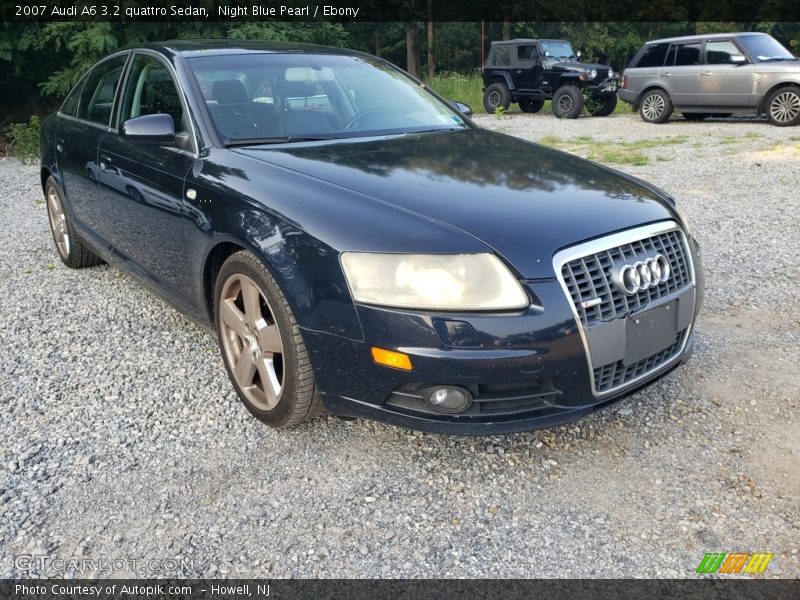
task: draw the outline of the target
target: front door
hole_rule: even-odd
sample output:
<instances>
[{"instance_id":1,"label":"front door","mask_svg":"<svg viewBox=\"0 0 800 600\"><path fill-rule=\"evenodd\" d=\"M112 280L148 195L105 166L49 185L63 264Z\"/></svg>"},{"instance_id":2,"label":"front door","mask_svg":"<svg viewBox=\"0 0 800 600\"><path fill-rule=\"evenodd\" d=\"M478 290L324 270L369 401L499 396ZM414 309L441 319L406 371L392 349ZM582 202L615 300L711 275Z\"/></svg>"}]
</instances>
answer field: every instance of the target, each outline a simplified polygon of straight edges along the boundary
<instances>
[{"instance_id":1,"label":"front door","mask_svg":"<svg viewBox=\"0 0 800 600\"><path fill-rule=\"evenodd\" d=\"M698 105L705 106L741 108L755 106L757 98L753 93L754 64L736 64L732 62L731 55L744 55L732 40L707 40L705 49L706 63L700 74Z\"/></svg>"},{"instance_id":2,"label":"front door","mask_svg":"<svg viewBox=\"0 0 800 600\"><path fill-rule=\"evenodd\" d=\"M140 145L123 140L116 132L109 133L101 142L98 155L100 188L113 232L115 251L134 268L155 280L160 286L182 297L187 289L182 219L183 209L184 180L194 163L194 140L189 117L177 85L168 66L153 54L136 53L133 58L121 102L120 123L134 117L162 113L172 116L179 142L177 147Z\"/></svg>"}]
</instances>

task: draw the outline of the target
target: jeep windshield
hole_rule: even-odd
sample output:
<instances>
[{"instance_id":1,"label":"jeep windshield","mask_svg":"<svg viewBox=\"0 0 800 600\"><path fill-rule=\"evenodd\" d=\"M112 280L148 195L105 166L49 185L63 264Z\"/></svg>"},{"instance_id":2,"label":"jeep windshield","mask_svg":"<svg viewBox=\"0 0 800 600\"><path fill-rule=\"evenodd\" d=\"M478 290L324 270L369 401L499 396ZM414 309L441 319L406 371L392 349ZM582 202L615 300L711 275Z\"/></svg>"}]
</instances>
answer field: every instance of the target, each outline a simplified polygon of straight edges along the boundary
<instances>
[{"instance_id":1,"label":"jeep windshield","mask_svg":"<svg viewBox=\"0 0 800 600\"><path fill-rule=\"evenodd\" d=\"M752 58L760 62L781 61L789 61L798 60L791 53L776 40L770 36L766 35L745 35L738 38Z\"/></svg>"},{"instance_id":2,"label":"jeep windshield","mask_svg":"<svg viewBox=\"0 0 800 600\"><path fill-rule=\"evenodd\" d=\"M568 59L566 60L572 59L576 56L570 43L566 41L543 41L541 43L542 51L548 53L549 58L556 58L561 60Z\"/></svg>"},{"instance_id":3,"label":"jeep windshield","mask_svg":"<svg viewBox=\"0 0 800 600\"><path fill-rule=\"evenodd\" d=\"M380 60L352 56L304 54L254 53L188 58L187 62L201 90L210 117L221 140L228 146L267 143L282 143L461 129L470 127L458 112L399 70Z\"/></svg>"}]
</instances>

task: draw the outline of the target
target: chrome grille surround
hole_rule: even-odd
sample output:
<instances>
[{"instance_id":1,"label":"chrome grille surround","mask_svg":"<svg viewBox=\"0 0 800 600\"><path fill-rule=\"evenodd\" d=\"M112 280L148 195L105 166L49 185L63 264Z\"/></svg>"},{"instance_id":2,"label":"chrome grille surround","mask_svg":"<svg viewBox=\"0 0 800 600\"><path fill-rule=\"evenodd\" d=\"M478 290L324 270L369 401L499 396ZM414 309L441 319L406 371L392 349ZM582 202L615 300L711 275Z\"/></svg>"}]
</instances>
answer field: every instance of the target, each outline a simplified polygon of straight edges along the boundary
<instances>
[{"instance_id":1,"label":"chrome grille surround","mask_svg":"<svg viewBox=\"0 0 800 600\"><path fill-rule=\"evenodd\" d=\"M584 346L593 396L602 397L632 386L642 379L670 365L681 355L691 334L692 325L677 333L676 344L630 367L614 363L607 365L593 365L585 326L624 318L662 298L668 297L695 284L695 272L685 233L675 221L665 221L613 234L564 249L554 255L553 263L557 278L571 307ZM613 288L610 273L615 261L650 252L660 252L669 259L672 272L668 281L628 297ZM602 296L603 301L585 309L582 302ZM643 373L640 363L646 364ZM581 271L582 275L575 276L576 271Z\"/></svg>"}]
</instances>

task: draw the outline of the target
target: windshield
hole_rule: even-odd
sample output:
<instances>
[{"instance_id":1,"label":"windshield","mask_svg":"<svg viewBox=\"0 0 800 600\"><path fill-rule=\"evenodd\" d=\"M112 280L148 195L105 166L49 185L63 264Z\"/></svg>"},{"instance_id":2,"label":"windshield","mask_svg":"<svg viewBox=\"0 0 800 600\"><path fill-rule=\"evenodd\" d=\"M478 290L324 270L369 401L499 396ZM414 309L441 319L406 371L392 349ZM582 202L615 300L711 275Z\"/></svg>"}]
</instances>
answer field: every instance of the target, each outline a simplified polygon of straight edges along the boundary
<instances>
[{"instance_id":1,"label":"windshield","mask_svg":"<svg viewBox=\"0 0 800 600\"><path fill-rule=\"evenodd\" d=\"M750 55L756 60L761 62L787 60L795 60L794 56L776 40L770 36L766 35L745 35L738 38Z\"/></svg>"},{"instance_id":2,"label":"windshield","mask_svg":"<svg viewBox=\"0 0 800 600\"><path fill-rule=\"evenodd\" d=\"M187 62L197 81L217 132L226 143L251 140L255 143L276 143L306 139L328 139L463 128L469 127L457 112L397 69L379 60L359 57L330 55L259 53L255 54L214 56L190 58Z\"/></svg>"},{"instance_id":3,"label":"windshield","mask_svg":"<svg viewBox=\"0 0 800 600\"><path fill-rule=\"evenodd\" d=\"M543 41L541 44L543 52L549 52L549 57L561 59L570 59L574 58L575 54L570 43L566 41Z\"/></svg>"}]
</instances>

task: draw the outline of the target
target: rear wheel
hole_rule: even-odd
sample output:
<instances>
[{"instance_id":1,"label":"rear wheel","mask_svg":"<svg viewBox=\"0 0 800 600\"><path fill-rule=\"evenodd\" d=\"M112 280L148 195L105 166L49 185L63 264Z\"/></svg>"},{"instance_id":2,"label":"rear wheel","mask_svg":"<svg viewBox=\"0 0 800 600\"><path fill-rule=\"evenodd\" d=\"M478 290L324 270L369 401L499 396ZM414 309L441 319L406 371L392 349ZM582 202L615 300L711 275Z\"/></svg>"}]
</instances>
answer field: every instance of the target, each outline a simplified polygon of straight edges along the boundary
<instances>
[{"instance_id":1,"label":"rear wheel","mask_svg":"<svg viewBox=\"0 0 800 600\"><path fill-rule=\"evenodd\" d=\"M491 114L495 113L497 109L507 110L511 102L511 96L508 88L504 83L496 82L486 87L484 92L483 103L486 111Z\"/></svg>"},{"instance_id":2,"label":"rear wheel","mask_svg":"<svg viewBox=\"0 0 800 600\"><path fill-rule=\"evenodd\" d=\"M521 98L518 102L520 108L522 112L531 114L538 113L542 108L545 100L541 99Z\"/></svg>"},{"instance_id":3,"label":"rear wheel","mask_svg":"<svg viewBox=\"0 0 800 600\"><path fill-rule=\"evenodd\" d=\"M673 105L667 93L657 89L646 92L641 101L639 112L642 119L647 122L652 123L663 123L667 121L673 112Z\"/></svg>"},{"instance_id":4,"label":"rear wheel","mask_svg":"<svg viewBox=\"0 0 800 600\"><path fill-rule=\"evenodd\" d=\"M82 268L94 266L102 263L101 259L93 253L82 239L78 236L68 218L64 205L64 201L60 191L54 179L50 176L45 183L45 192L49 223L54 242L59 256L64 264L71 268Z\"/></svg>"},{"instance_id":5,"label":"rear wheel","mask_svg":"<svg viewBox=\"0 0 800 600\"><path fill-rule=\"evenodd\" d=\"M221 267L216 282L214 309L218 341L227 372L242 402L255 417L273 427L288 427L312 418L321 412L320 400L315 391L315 383L309 356L296 321L283 293L274 278L257 257L246 251L240 251L228 258Z\"/></svg>"},{"instance_id":6,"label":"rear wheel","mask_svg":"<svg viewBox=\"0 0 800 600\"><path fill-rule=\"evenodd\" d=\"M552 101L552 111L555 116L559 118L563 118L574 119L579 117L584 107L584 101L582 93L576 86L570 85L564 85L555 92Z\"/></svg>"},{"instance_id":7,"label":"rear wheel","mask_svg":"<svg viewBox=\"0 0 800 600\"><path fill-rule=\"evenodd\" d=\"M602 94L604 95L592 96L591 101L591 106L589 109L590 114L594 116L607 116L613 113L617 105L618 99L616 94Z\"/></svg>"},{"instance_id":8,"label":"rear wheel","mask_svg":"<svg viewBox=\"0 0 800 600\"><path fill-rule=\"evenodd\" d=\"M769 121L774 125L779 126L793 126L800 123L800 88L794 87L785 87L774 91L768 98L766 104L766 110Z\"/></svg>"}]
</instances>

